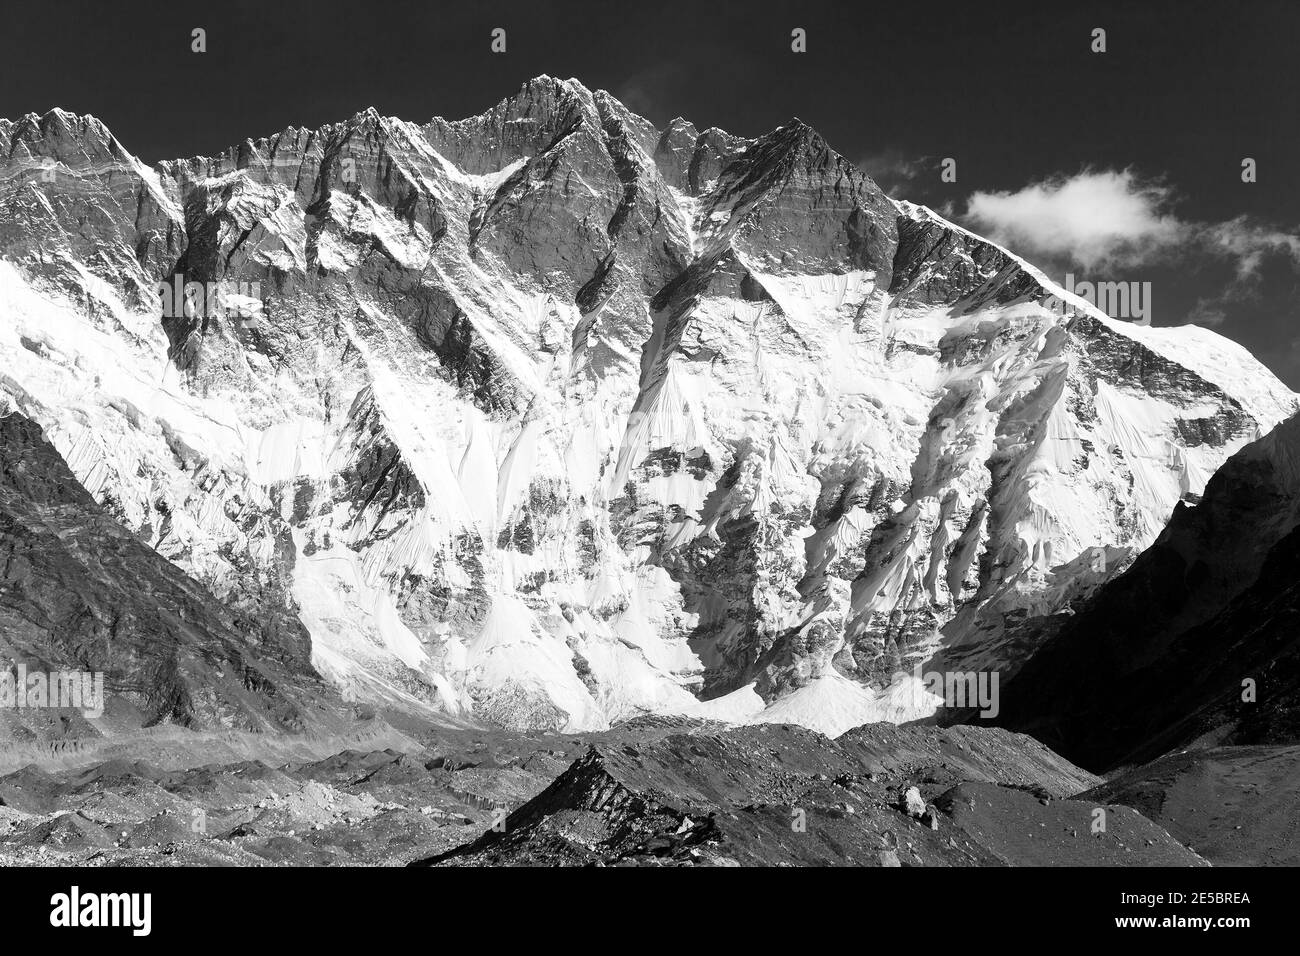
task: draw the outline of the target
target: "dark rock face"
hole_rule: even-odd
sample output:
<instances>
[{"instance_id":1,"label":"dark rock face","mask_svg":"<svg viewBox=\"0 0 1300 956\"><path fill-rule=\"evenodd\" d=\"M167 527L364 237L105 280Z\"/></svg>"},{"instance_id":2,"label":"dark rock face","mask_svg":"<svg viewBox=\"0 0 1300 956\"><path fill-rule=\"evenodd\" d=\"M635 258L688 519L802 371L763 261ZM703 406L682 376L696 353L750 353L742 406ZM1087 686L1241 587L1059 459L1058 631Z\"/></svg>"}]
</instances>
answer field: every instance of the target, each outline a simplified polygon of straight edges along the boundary
<instances>
[{"instance_id":1,"label":"dark rock face","mask_svg":"<svg viewBox=\"0 0 1300 956\"><path fill-rule=\"evenodd\" d=\"M0 651L6 668L22 663L30 670L104 672L104 719L118 730L168 723L190 728L295 731L340 721L345 711L312 668L310 640L301 625L288 613L271 620L246 618L222 605L213 595L124 529L86 492L35 424L16 413L0 418ZM98 733L70 712L6 710L0 713L11 739Z\"/></svg>"},{"instance_id":2,"label":"dark rock face","mask_svg":"<svg viewBox=\"0 0 1300 956\"><path fill-rule=\"evenodd\" d=\"M972 236L954 231L934 221L900 218L898 225L898 244L894 259L890 291L902 303L958 305L970 312L989 302L1010 302L1022 297L1035 297L1040 291L1039 283L1005 252Z\"/></svg>"},{"instance_id":3,"label":"dark rock face","mask_svg":"<svg viewBox=\"0 0 1300 956\"><path fill-rule=\"evenodd\" d=\"M887 284L890 264L897 241L897 210L871 179L833 151L816 131L797 119L758 140L724 168L704 207L706 215L727 214L728 221L745 220L733 245L737 251L768 267L788 272L804 272L823 268L871 270L881 275L881 285Z\"/></svg>"},{"instance_id":4,"label":"dark rock face","mask_svg":"<svg viewBox=\"0 0 1300 956\"><path fill-rule=\"evenodd\" d=\"M1295 743L1300 740L1300 587L1294 571L1300 558L1300 486L1295 467L1300 421L1293 418L1233 457L1209 482L1200 504L1179 506L1160 538L1121 576L1097 592L1055 631L1006 689L999 724L1033 734L1061 753L1096 771L1147 760L1199 740L1241 744Z\"/></svg>"},{"instance_id":5,"label":"dark rock face","mask_svg":"<svg viewBox=\"0 0 1300 956\"><path fill-rule=\"evenodd\" d=\"M29 170L26 180L0 197L0 253L32 261L43 276L59 281L71 281L76 271L60 251L71 251L77 260L96 262L99 269L122 284L124 296L140 306L152 305L151 278L167 270L185 248L186 236L165 194L148 181L146 167L120 146L106 127L96 119L55 110L41 117L31 114L16 121L0 120L0 149L8 167ZM47 190L37 184L57 181L61 175L76 182L73 189Z\"/></svg>"}]
</instances>

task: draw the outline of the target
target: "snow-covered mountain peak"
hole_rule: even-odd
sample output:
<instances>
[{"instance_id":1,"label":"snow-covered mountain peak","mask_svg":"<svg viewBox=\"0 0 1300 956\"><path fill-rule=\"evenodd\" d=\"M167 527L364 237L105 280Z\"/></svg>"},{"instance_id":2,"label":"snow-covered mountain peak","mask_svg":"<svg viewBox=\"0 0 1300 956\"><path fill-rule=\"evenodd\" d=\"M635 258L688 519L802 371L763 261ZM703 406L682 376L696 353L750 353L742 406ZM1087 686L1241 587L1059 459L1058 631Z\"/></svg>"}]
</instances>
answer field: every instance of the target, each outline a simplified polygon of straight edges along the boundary
<instances>
[{"instance_id":1,"label":"snow-covered mountain peak","mask_svg":"<svg viewBox=\"0 0 1300 956\"><path fill-rule=\"evenodd\" d=\"M1136 328L1085 306L1068 313L1045 304L1065 292L1020 258L919 206L895 202L799 120L751 140L677 119L662 129L576 81L537 77L478 117L418 125L368 110L317 130L290 128L220 154L145 166L128 155L43 178L16 143L116 143L85 122L0 123L6 166L0 184L0 395L41 426L85 486L137 535L238 608L290 610L311 634L314 665L352 696L524 726L594 728L649 711L739 720L790 719L833 732L869 719L917 716L928 708L894 672L938 656L996 667L1014 658L1013 622L1060 606L1114 574L1233 451L1292 412L1297 398L1240 348L1205 330Z\"/></svg>"}]
</instances>

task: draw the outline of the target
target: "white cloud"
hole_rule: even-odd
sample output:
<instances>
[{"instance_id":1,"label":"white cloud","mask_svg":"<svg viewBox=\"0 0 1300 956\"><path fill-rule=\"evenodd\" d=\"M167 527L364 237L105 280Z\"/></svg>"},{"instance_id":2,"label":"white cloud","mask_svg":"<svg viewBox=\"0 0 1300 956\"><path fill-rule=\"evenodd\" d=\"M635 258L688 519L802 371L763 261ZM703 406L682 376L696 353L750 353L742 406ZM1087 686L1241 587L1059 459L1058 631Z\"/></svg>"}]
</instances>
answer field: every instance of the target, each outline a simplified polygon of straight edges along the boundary
<instances>
[{"instance_id":1,"label":"white cloud","mask_svg":"<svg viewBox=\"0 0 1300 956\"><path fill-rule=\"evenodd\" d=\"M1236 260L1238 279L1251 278L1256 274L1264 258L1272 254L1281 254L1290 257L1295 262L1300 263L1300 236L1254 223L1243 215L1231 220L1203 227L1201 238L1222 254Z\"/></svg>"},{"instance_id":2,"label":"white cloud","mask_svg":"<svg viewBox=\"0 0 1300 956\"><path fill-rule=\"evenodd\" d=\"M939 164L936 158L928 156L909 156L896 147L888 147L879 152L861 159L856 165L863 170L889 195L898 198L901 193L915 189L917 183L927 175L932 175L937 182L939 175Z\"/></svg>"},{"instance_id":3,"label":"white cloud","mask_svg":"<svg viewBox=\"0 0 1300 956\"><path fill-rule=\"evenodd\" d=\"M1212 298L1201 297L1187 316L1187 321L1193 324L1210 327L1222 325L1227 319L1226 302L1226 297Z\"/></svg>"},{"instance_id":4,"label":"white cloud","mask_svg":"<svg viewBox=\"0 0 1300 956\"><path fill-rule=\"evenodd\" d=\"M1244 215L1218 224L1179 219L1174 210L1175 192L1163 182L1140 179L1132 170L1085 170L1072 176L1060 176L1026 186L1015 192L976 192L969 198L963 219L975 230L1050 267L1121 268L1156 262L1171 262L1197 255L1232 261L1239 281L1252 280L1266 256L1281 254L1300 267L1300 236L1259 223Z\"/></svg>"},{"instance_id":5,"label":"white cloud","mask_svg":"<svg viewBox=\"0 0 1300 956\"><path fill-rule=\"evenodd\" d=\"M1169 189L1161 184L1140 182L1131 171L1085 171L1073 176L1056 178L1027 186L1016 192L975 192L969 199L965 218L975 229L1010 247L1057 261L1071 262L1089 268L1138 262L1177 242L1183 225L1167 211L1172 202Z\"/></svg>"}]
</instances>

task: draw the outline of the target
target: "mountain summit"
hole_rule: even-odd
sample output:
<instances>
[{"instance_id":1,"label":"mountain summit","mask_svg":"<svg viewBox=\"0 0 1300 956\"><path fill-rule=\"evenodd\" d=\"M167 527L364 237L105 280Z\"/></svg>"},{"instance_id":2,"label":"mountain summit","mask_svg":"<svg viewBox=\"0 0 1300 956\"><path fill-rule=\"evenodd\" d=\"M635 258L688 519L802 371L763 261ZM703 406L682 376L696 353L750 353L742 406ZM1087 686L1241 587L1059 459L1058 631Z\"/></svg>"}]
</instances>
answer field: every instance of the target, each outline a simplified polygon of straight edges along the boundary
<instances>
[{"instance_id":1,"label":"mountain summit","mask_svg":"<svg viewBox=\"0 0 1300 956\"><path fill-rule=\"evenodd\" d=\"M349 698L530 728L597 729L645 713L801 723L833 734L870 720L924 717L938 701L917 692L912 667L1012 668L1029 654L1016 623L1061 608L1116 575L1231 454L1294 412L1297 397L1239 346L1203 328L1143 328L1108 318L1009 252L916 205L895 201L798 119L753 140L675 120L663 130L578 81L538 77L479 117L414 124L368 111L316 130L292 129L210 156L143 165L96 119L57 112L0 123L0 408L34 420L99 506L244 618L294 618L311 638L311 663Z\"/></svg>"}]
</instances>

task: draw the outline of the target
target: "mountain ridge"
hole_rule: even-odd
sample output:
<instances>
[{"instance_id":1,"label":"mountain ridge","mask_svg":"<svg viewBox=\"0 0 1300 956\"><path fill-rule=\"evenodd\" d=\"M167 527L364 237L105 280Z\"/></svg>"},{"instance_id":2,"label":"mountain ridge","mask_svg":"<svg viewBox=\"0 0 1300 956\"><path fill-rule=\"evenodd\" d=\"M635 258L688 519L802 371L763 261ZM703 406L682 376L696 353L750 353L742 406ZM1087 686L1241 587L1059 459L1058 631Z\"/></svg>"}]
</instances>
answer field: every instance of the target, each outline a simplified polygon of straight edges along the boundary
<instances>
[{"instance_id":1,"label":"mountain ridge","mask_svg":"<svg viewBox=\"0 0 1300 956\"><path fill-rule=\"evenodd\" d=\"M1230 452L1291 413L1297 398L1239 347L1216 335L1130 326L1067 294L1024 260L921 207L892 200L801 120L751 140L674 121L660 131L603 92L541 76L478 117L416 125L368 111L312 131L291 127L213 158L59 167L52 183L40 180L41 149L77 162L63 135L84 121L1 122L0 246L7 250L0 301L22 326L0 344L16 373L0 382L6 400L45 425L81 480L152 545L237 606L294 608L312 635L314 662L348 693L526 726L593 728L649 711L743 720L792 719L833 733L867 720L924 716L894 672L937 661L960 667L1008 667L1008 621L1061 606L1115 574L1090 559L1099 547L1119 566L1156 536L1177 501L1198 490ZM173 279L256 288L257 310L234 318L189 308L151 324L153 287ZM81 336L98 336L120 367L84 353ZM1077 308L1061 317L1042 304L1051 295ZM78 394L87 368L98 384Z\"/></svg>"}]
</instances>

